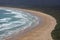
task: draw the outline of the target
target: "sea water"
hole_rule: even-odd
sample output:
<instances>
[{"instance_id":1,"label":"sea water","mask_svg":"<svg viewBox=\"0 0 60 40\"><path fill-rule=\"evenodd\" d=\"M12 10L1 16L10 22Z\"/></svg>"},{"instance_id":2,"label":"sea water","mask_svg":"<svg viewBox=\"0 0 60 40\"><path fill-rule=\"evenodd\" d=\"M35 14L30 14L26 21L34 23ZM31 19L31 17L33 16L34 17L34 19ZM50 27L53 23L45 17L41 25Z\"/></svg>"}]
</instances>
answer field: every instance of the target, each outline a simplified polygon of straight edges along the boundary
<instances>
[{"instance_id":1,"label":"sea water","mask_svg":"<svg viewBox=\"0 0 60 40\"><path fill-rule=\"evenodd\" d=\"M5 8L0 8L0 40L6 40L3 38L9 36L15 32L15 33L19 31L17 30L21 31L19 30L23 30L30 26L34 25L34 22L35 24L37 20L36 16L29 14L29 12L25 12L20 10L19 11L17 10L5 9L7 8L3 9Z\"/></svg>"}]
</instances>

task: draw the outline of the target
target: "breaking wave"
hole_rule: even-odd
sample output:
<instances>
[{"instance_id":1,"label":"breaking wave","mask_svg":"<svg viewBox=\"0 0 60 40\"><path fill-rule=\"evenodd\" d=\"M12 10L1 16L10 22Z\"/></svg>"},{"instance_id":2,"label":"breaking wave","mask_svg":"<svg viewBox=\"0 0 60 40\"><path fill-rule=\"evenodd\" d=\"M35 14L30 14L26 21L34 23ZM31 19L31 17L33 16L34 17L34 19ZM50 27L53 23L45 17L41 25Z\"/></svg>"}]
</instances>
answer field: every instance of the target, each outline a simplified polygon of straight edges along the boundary
<instances>
[{"instance_id":1,"label":"breaking wave","mask_svg":"<svg viewBox=\"0 0 60 40\"><path fill-rule=\"evenodd\" d=\"M35 24L37 20L38 20L36 16L29 14L29 12L25 12L20 10L21 11L8 9L0 8L0 40L4 39L2 38L8 36L14 33L15 31L16 33L18 29L19 31L22 30L23 30L30 26L34 25L34 22Z\"/></svg>"}]
</instances>

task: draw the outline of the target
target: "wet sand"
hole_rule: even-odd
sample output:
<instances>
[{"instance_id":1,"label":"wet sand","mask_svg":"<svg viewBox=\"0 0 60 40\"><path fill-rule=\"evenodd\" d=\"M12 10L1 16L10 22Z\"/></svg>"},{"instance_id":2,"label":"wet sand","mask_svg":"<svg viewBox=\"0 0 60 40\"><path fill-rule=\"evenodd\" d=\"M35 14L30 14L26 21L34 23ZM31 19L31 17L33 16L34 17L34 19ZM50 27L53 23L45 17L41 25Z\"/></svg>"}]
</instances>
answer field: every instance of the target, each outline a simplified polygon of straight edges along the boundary
<instances>
[{"instance_id":1,"label":"wet sand","mask_svg":"<svg viewBox=\"0 0 60 40\"><path fill-rule=\"evenodd\" d=\"M56 23L56 19L53 17L44 13L36 11L23 9L19 9L21 10L32 13L33 14L37 16L42 18L43 19L41 25L40 24L35 27L35 28L30 31L26 33L23 33L26 35L20 36L21 34L18 34L19 36L16 36L15 39L12 40L53 40L51 36L51 31L56 27L54 26L58 23ZM16 8L16 10L18 9L20 8ZM11 40L13 39L9 39L7 40Z\"/></svg>"},{"instance_id":2,"label":"wet sand","mask_svg":"<svg viewBox=\"0 0 60 40\"><path fill-rule=\"evenodd\" d=\"M33 14L42 18L43 20L42 19L43 23L40 25L36 26L36 28L35 28L29 32L24 35L24 36L16 38L19 40L53 40L51 36L51 33L53 29L54 29L56 24L57 24L56 21L57 20L53 17L44 13L36 11L31 10L27 10L23 9L22 10L33 13Z\"/></svg>"}]
</instances>

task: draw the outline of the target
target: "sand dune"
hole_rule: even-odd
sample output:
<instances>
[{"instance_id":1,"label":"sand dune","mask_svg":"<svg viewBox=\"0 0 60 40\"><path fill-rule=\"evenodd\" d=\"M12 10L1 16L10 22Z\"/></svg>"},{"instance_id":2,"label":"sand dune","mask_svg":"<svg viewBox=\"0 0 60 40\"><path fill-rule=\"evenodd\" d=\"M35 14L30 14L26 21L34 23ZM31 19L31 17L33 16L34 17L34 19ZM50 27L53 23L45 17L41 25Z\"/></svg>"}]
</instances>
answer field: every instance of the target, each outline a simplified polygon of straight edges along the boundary
<instances>
[{"instance_id":1,"label":"sand dune","mask_svg":"<svg viewBox=\"0 0 60 40\"><path fill-rule=\"evenodd\" d=\"M53 40L51 36L51 32L54 28L57 23L56 24L56 19L53 17L44 13L36 11L23 9L16 8L16 11L18 9L24 11L29 12L37 16L42 18L43 19L41 25L40 24L38 25L30 31L26 33L23 34L26 34L21 36L19 35L21 34L17 34L20 36L18 36L11 38L8 39L8 38L5 40ZM8 7L7 6L7 8L8 8ZM12 7L12 9L13 9L13 8Z\"/></svg>"}]
</instances>

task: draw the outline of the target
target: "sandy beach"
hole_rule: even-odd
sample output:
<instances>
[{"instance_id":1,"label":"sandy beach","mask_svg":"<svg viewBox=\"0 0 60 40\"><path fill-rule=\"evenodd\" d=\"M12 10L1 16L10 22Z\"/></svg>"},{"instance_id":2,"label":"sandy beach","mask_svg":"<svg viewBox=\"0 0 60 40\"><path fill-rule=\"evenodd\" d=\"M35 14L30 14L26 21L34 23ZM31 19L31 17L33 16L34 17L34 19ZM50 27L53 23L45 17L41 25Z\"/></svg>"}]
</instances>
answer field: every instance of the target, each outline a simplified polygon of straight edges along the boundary
<instances>
[{"instance_id":1,"label":"sandy beach","mask_svg":"<svg viewBox=\"0 0 60 40\"><path fill-rule=\"evenodd\" d=\"M56 19L53 17L44 13L37 11L30 10L24 9L15 8L17 11L17 9L28 12L32 13L32 14L42 18L43 19L41 25L40 24L35 27L35 28L30 31L26 33L24 34L26 35L20 36L18 33L19 37L18 35L14 40L53 40L51 36L52 29L53 31L55 27L57 23L56 24ZM11 38L9 39L5 39L8 40L13 40ZM9 8L8 6L7 8ZM12 9L13 9L13 8L12 7Z\"/></svg>"},{"instance_id":2,"label":"sandy beach","mask_svg":"<svg viewBox=\"0 0 60 40\"><path fill-rule=\"evenodd\" d=\"M16 38L19 40L53 40L51 36L52 29L53 31L55 27L55 26L57 23L56 24L56 19L53 17L44 13L36 11L30 10L20 9L22 10L33 13L33 14L42 18L43 20L42 21L44 22L40 25L39 25L35 28L29 32L24 35L24 36Z\"/></svg>"}]
</instances>

